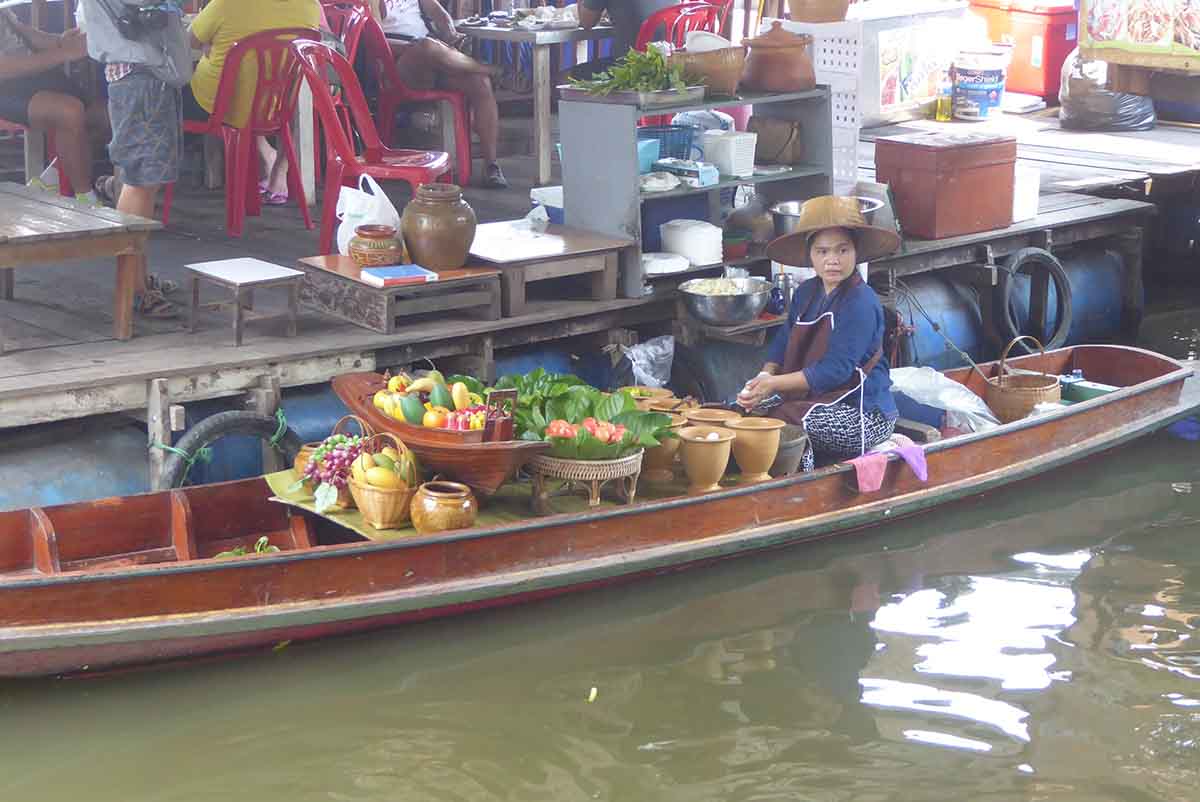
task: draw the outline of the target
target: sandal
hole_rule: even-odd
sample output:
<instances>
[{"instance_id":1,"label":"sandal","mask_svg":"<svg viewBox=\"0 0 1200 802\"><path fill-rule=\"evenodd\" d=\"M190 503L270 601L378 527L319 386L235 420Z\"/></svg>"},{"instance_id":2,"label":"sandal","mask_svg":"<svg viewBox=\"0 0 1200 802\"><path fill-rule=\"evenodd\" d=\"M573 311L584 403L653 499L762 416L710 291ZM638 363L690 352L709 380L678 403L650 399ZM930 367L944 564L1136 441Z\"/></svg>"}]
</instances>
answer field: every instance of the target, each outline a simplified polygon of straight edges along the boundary
<instances>
[{"instance_id":1,"label":"sandal","mask_svg":"<svg viewBox=\"0 0 1200 802\"><path fill-rule=\"evenodd\" d=\"M116 177L112 175L98 176L93 183L93 190L98 198L104 206L116 207L116 196L117 192Z\"/></svg>"},{"instance_id":2,"label":"sandal","mask_svg":"<svg viewBox=\"0 0 1200 802\"><path fill-rule=\"evenodd\" d=\"M146 280L147 288L152 291L156 291L162 295L169 295L178 291L180 287L180 283L176 281L162 278L156 274L148 274Z\"/></svg>"},{"instance_id":3,"label":"sandal","mask_svg":"<svg viewBox=\"0 0 1200 802\"><path fill-rule=\"evenodd\" d=\"M136 314L149 319L170 319L178 317L180 313L178 307L169 301L157 290L148 290L135 297L134 310Z\"/></svg>"},{"instance_id":4,"label":"sandal","mask_svg":"<svg viewBox=\"0 0 1200 802\"><path fill-rule=\"evenodd\" d=\"M287 205L289 198L288 192L277 193L269 191L263 192L262 201L265 205L276 206Z\"/></svg>"}]
</instances>

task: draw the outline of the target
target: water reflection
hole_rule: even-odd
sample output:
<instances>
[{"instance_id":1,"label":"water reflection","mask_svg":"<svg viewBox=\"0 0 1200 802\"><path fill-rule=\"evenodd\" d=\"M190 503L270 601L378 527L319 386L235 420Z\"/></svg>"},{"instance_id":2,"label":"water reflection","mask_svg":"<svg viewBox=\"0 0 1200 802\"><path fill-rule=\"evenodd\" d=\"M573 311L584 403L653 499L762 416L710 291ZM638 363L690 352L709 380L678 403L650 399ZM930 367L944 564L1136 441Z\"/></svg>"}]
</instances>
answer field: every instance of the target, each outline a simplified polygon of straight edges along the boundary
<instances>
[{"instance_id":1,"label":"water reflection","mask_svg":"<svg viewBox=\"0 0 1200 802\"><path fill-rule=\"evenodd\" d=\"M830 800L1191 800L1200 784L1195 749L1200 740L1200 653L1193 641L1200 615L1200 494L1180 495L1170 485L1198 480L1192 445L1162 439L1035 487L1025 486L867 536L795 549L708 570L524 608L280 652L252 660L81 682L0 685L0 799L185 800L231 797L259 800Z\"/></svg>"}]
</instances>

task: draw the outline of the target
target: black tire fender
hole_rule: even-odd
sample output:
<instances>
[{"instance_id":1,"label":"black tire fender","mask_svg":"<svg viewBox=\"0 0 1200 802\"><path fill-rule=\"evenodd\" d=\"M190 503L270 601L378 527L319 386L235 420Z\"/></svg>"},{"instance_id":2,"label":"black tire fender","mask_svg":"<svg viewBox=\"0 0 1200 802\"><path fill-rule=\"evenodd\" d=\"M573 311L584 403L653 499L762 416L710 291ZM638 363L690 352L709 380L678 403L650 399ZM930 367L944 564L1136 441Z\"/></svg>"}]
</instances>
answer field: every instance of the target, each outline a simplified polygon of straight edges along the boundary
<instances>
[{"instance_id":1,"label":"black tire fender","mask_svg":"<svg viewBox=\"0 0 1200 802\"><path fill-rule=\"evenodd\" d=\"M1040 248L1029 247L1018 250L1008 257L998 273L998 279L993 296L998 307L997 322L1005 344L1024 333L1019 331L1009 302L1015 283L1012 278L1017 272L1028 272L1027 268L1041 268L1048 272L1056 290L1059 310L1057 325L1053 334L1044 345L1047 350L1060 347L1065 344L1072 322L1072 293L1069 278L1060 261L1052 253ZM1017 343L1017 349L1031 354L1034 350L1022 341ZM1040 339L1043 333L1035 331L1034 336Z\"/></svg>"},{"instance_id":2,"label":"black tire fender","mask_svg":"<svg viewBox=\"0 0 1200 802\"><path fill-rule=\"evenodd\" d=\"M216 414L205 418L190 429L175 445L175 449L192 457L202 449L226 436L237 435L251 436L269 442L274 438L279 429L279 421L274 417L247 411L235 410ZM168 452L163 471L163 482L166 487L182 487L191 463L178 453ZM298 435L287 427L275 446L289 466L294 461L303 444Z\"/></svg>"}]
</instances>

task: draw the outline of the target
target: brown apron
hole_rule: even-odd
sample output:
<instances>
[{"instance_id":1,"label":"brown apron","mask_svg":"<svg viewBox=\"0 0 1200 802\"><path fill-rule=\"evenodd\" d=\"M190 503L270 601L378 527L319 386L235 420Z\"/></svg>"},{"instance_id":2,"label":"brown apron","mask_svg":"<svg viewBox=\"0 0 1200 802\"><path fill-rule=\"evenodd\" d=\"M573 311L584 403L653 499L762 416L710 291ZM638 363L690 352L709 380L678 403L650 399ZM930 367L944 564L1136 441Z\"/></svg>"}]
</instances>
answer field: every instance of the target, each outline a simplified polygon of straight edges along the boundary
<instances>
[{"instance_id":1,"label":"brown apron","mask_svg":"<svg viewBox=\"0 0 1200 802\"><path fill-rule=\"evenodd\" d=\"M811 311L819 299L816 293L797 319L790 334L780 374L796 372L816 363L825 356L834 327L834 318L845 296L843 290L852 288L862 281L857 270L833 292L839 293L829 310L810 322L801 322ZM771 413L795 425L803 425L805 417L813 407L835 403L862 386L866 375L872 370L882 357L882 345L860 367L861 375L853 376L837 388L815 396L811 394L800 400L786 401Z\"/></svg>"}]
</instances>

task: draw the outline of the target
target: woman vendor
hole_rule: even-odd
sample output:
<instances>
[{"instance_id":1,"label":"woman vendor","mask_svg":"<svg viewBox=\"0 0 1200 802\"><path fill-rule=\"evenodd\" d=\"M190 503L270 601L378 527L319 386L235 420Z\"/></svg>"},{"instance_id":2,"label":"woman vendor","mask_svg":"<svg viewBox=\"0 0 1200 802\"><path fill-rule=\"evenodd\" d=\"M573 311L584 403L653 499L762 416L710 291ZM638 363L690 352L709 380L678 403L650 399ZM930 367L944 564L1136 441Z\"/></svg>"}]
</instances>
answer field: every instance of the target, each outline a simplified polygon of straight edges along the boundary
<instances>
[{"instance_id":1,"label":"woman vendor","mask_svg":"<svg viewBox=\"0 0 1200 802\"><path fill-rule=\"evenodd\" d=\"M780 396L784 402L772 414L804 427L808 440L802 468L811 472L818 457L825 460L858 457L891 436L898 414L890 388L889 367L881 349L886 325L880 300L856 270L856 264L888 255L898 248L901 240L894 231L866 224L855 198L824 196L803 203L795 231L771 242L766 255L783 264L813 268L817 276L802 283L794 292L788 324L778 330L760 373L746 384L737 401L744 409L753 409L772 396Z\"/></svg>"}]
</instances>

